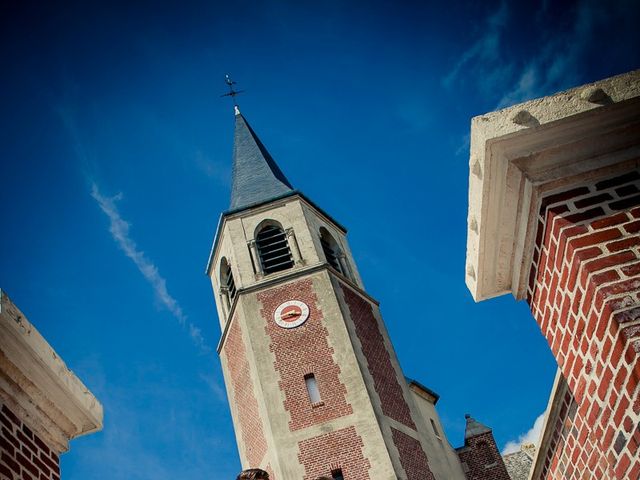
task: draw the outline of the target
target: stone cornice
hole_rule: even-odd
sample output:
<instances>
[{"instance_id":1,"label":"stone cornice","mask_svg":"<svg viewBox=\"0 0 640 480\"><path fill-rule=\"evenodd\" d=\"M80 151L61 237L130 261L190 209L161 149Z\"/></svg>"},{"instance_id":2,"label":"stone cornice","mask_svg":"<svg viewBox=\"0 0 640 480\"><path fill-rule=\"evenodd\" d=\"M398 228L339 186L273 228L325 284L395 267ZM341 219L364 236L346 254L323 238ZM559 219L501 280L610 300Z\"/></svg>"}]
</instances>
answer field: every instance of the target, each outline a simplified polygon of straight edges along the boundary
<instances>
[{"instance_id":1,"label":"stone cornice","mask_svg":"<svg viewBox=\"0 0 640 480\"><path fill-rule=\"evenodd\" d=\"M4 293L0 289L0 396L10 409L15 413L41 438L59 453L68 450L68 442L77 436L93 432L102 428L103 414L102 406L88 389L75 375L34 327Z\"/></svg>"},{"instance_id":2,"label":"stone cornice","mask_svg":"<svg viewBox=\"0 0 640 480\"><path fill-rule=\"evenodd\" d=\"M541 197L551 192L568 189L573 185L640 168L640 70L638 70L481 116L472 119L467 244L466 283L476 301L512 292L517 299L524 298L534 242L536 217Z\"/></svg>"}]
</instances>

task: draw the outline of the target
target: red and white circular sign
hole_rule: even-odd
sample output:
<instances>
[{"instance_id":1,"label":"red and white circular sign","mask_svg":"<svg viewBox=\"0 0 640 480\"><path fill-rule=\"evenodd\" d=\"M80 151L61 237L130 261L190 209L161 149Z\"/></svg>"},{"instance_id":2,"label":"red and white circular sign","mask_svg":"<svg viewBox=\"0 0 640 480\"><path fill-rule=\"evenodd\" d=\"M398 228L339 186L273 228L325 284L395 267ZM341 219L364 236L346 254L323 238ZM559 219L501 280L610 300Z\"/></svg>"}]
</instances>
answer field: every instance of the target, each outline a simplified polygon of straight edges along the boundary
<instances>
[{"instance_id":1,"label":"red and white circular sign","mask_svg":"<svg viewBox=\"0 0 640 480\"><path fill-rule=\"evenodd\" d=\"M301 325L309 318L309 307L303 302L295 300L291 300L283 303L275 309L274 318L275 322L280 326L284 328L293 328Z\"/></svg>"}]
</instances>

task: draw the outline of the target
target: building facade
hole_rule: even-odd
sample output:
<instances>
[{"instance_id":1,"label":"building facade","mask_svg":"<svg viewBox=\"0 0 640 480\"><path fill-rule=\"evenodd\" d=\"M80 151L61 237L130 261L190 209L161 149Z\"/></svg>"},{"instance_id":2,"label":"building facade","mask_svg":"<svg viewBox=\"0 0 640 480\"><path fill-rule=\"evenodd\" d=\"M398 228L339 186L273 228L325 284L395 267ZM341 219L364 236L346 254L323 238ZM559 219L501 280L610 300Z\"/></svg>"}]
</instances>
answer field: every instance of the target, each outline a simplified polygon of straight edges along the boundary
<instances>
[{"instance_id":1,"label":"building facade","mask_svg":"<svg viewBox=\"0 0 640 480\"><path fill-rule=\"evenodd\" d=\"M531 479L640 479L640 384L640 100L640 71L634 71L472 119L466 281L476 301L508 293L527 302L558 363L558 372L549 404L544 430L531 475Z\"/></svg>"},{"instance_id":2,"label":"building facade","mask_svg":"<svg viewBox=\"0 0 640 480\"><path fill-rule=\"evenodd\" d=\"M418 382L404 378L375 299L366 292L348 244L345 228L291 185L237 108L235 123L231 209L221 216L207 269L214 290L222 334L218 348L225 379L241 461L244 468L260 467L269 471L273 480L314 480L321 475L347 480L436 479L466 479L465 466L447 440L435 408L438 396ZM499 455L493 441L491 459Z\"/></svg>"}]
</instances>

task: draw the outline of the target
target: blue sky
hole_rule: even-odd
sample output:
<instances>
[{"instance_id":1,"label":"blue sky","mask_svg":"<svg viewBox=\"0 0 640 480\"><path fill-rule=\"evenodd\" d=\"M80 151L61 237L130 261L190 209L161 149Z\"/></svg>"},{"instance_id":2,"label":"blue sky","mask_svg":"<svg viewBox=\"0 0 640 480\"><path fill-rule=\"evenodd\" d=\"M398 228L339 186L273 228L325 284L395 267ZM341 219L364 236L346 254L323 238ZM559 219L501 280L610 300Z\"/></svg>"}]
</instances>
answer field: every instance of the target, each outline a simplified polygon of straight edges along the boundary
<instances>
[{"instance_id":1,"label":"blue sky","mask_svg":"<svg viewBox=\"0 0 640 480\"><path fill-rule=\"evenodd\" d=\"M350 229L351 246L369 293L381 301L383 314L405 373L440 393L439 412L453 446L462 444L465 412L491 426L501 447L525 434L545 408L555 369L554 361L526 306L507 296L475 305L464 284L469 125L471 116L640 67L637 2L600 2L582 0L566 3L546 1L528 5L505 2L295 2L66 2L65 6L24 2L2 7L0 35L3 70L0 109L2 235L0 239L0 285L105 406L105 430L73 442L72 451L61 458L66 480L105 480L233 478L240 467L215 344L220 336L210 284L203 273L219 213L228 207L233 121L231 104L218 96L225 91L224 74L229 72L247 92L240 98L242 111L293 184Z\"/></svg>"}]
</instances>

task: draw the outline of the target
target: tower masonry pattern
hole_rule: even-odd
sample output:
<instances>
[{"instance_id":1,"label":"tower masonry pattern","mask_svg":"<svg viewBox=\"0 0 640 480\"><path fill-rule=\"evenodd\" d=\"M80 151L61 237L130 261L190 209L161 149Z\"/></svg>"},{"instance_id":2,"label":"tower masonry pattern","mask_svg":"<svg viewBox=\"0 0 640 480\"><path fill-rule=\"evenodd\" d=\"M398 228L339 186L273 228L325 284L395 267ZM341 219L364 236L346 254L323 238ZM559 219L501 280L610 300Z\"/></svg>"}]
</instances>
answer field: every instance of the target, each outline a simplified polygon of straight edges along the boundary
<instances>
[{"instance_id":1,"label":"tower masonry pattern","mask_svg":"<svg viewBox=\"0 0 640 480\"><path fill-rule=\"evenodd\" d=\"M243 336L240 330L239 322L233 322L228 333L227 344L223 353L229 373L229 378L232 385L232 392L234 396L234 402L238 405L242 405L237 414L237 433L242 441L238 443L244 447L244 454L250 464L256 465L261 463L266 453L267 445L264 430L254 389L250 376L249 365Z\"/></svg>"},{"instance_id":2,"label":"tower masonry pattern","mask_svg":"<svg viewBox=\"0 0 640 480\"><path fill-rule=\"evenodd\" d=\"M349 248L344 227L291 186L241 114L236 111L236 123L231 210L222 215L207 268L214 290L223 335L218 346L243 468L267 468L273 480L313 480L322 475L350 480L465 480L460 461L441 431L442 427L434 407L438 396L405 379L379 311L378 303L366 293Z\"/></svg>"},{"instance_id":3,"label":"tower masonry pattern","mask_svg":"<svg viewBox=\"0 0 640 480\"><path fill-rule=\"evenodd\" d=\"M258 293L258 299L262 304L261 314L264 320L266 333L271 339L270 348L275 358L273 365L280 375L279 387L285 396L284 407L291 415L289 427L292 431L352 414L353 410L346 398L346 389L340 378L340 368L333 359L334 350L329 344L329 333L323 322L323 315L317 304L317 300L311 279L302 279ZM303 326L289 330L281 327L271 320L278 305L292 298L305 302L310 308L309 320ZM316 377L319 390L324 393L321 402L310 404L306 387L300 380L311 373Z\"/></svg>"}]
</instances>

